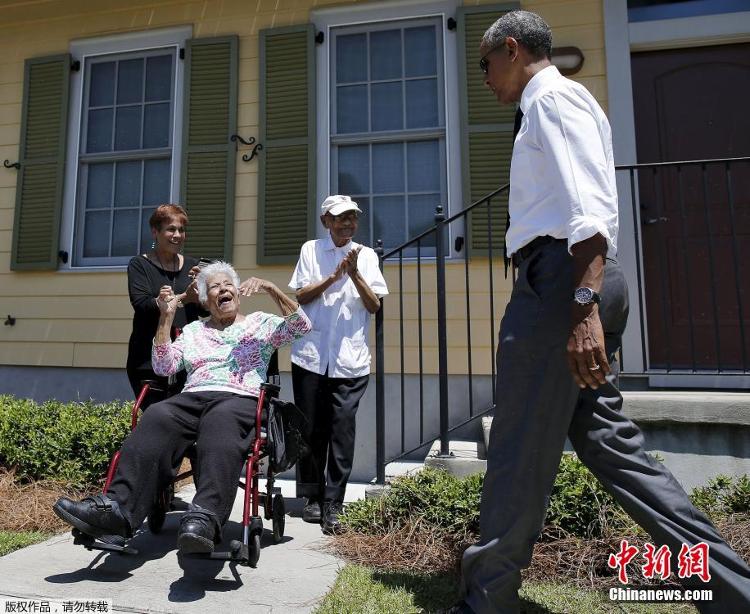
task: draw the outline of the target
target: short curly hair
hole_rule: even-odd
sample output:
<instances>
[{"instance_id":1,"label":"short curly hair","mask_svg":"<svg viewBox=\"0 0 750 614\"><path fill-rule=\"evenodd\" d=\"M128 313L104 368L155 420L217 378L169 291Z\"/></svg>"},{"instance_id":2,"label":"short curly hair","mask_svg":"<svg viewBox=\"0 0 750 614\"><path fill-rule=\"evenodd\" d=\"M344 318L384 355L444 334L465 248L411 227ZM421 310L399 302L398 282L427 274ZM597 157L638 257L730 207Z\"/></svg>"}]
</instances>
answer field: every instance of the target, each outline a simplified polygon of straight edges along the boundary
<instances>
[{"instance_id":1,"label":"short curly hair","mask_svg":"<svg viewBox=\"0 0 750 614\"><path fill-rule=\"evenodd\" d=\"M493 49L502 45L507 37L512 37L529 52L536 59L551 58L552 36L550 26L538 15L529 11L519 10L513 10L500 17L484 34L481 42L482 48Z\"/></svg>"},{"instance_id":2,"label":"short curly hair","mask_svg":"<svg viewBox=\"0 0 750 614\"><path fill-rule=\"evenodd\" d=\"M178 217L183 225L188 225L188 217L184 208L179 205L173 204L162 204L155 209L149 220L150 227L158 231L161 230L162 225L168 222L171 217Z\"/></svg>"},{"instance_id":3,"label":"short curly hair","mask_svg":"<svg viewBox=\"0 0 750 614\"><path fill-rule=\"evenodd\" d=\"M238 274L232 265L224 261L216 261L201 269L196 278L196 282L198 293L198 297L201 305L205 305L207 301L208 285L208 281L214 276L220 274L224 274L228 275L237 289L239 290L240 283L240 279Z\"/></svg>"}]
</instances>

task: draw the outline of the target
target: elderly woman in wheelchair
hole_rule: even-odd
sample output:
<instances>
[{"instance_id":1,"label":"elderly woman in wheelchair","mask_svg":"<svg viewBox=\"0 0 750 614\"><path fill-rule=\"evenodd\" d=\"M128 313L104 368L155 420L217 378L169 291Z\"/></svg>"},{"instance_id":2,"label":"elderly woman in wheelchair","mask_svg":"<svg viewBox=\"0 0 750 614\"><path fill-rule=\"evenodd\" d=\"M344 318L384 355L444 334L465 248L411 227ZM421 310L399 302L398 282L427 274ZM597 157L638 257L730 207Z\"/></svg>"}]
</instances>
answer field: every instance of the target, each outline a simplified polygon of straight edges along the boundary
<instances>
[{"instance_id":1,"label":"elderly woman in wheelchair","mask_svg":"<svg viewBox=\"0 0 750 614\"><path fill-rule=\"evenodd\" d=\"M59 517L86 535L114 543L130 537L148 515L156 497L172 480L174 469L188 448L195 443L200 480L190 510L182 517L178 537L178 546L181 554L210 553L221 538L221 528L230 515L242 466L254 436L257 402L260 385L265 382L269 359L277 348L309 332L311 324L304 312L273 283L254 277L240 285L236 271L226 262L217 262L204 268L197 277L199 299L211 317L187 324L178 340L170 341L170 328L178 305L171 287L162 288L158 300L160 319L152 350L152 363L156 374L168 376L182 369L187 370L187 381L183 392L151 406L123 445L121 458L107 493L77 501L61 497L52 508ZM239 313L240 295L267 293L281 310L281 317L262 312L246 316Z\"/></svg>"}]
</instances>

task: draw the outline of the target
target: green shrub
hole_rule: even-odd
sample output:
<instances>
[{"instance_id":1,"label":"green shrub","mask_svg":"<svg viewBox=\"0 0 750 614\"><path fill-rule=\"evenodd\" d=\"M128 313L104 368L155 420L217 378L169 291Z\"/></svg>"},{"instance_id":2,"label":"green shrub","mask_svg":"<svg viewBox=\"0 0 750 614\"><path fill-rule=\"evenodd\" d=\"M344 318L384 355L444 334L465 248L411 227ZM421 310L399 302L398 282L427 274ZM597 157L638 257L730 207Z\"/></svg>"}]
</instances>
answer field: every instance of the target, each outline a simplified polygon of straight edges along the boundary
<instances>
[{"instance_id":1,"label":"green shrub","mask_svg":"<svg viewBox=\"0 0 750 614\"><path fill-rule=\"evenodd\" d=\"M460 480L442 471L425 469L413 475L397 478L382 497L355 502L347 506L342 520L347 527L356 532L374 535L384 534L403 527L409 522L419 521L437 530L444 530L454 534L479 533L479 508L483 479L482 473ZM563 454L550 498L545 523L552 530L587 539L643 532L574 454ZM695 505L713 516L718 517L731 513L750 513L750 477L746 475L734 479L724 476L717 476L704 487L695 489L691 497Z\"/></svg>"},{"instance_id":2,"label":"green shrub","mask_svg":"<svg viewBox=\"0 0 750 614\"><path fill-rule=\"evenodd\" d=\"M463 479L458 479L443 471L426 468L412 475L395 479L390 488L382 497L357 501L348 505L342 519L349 528L355 531L371 534L382 534L403 526L408 522L422 521L437 529L443 529L453 533L460 533L464 531L478 532L479 512L483 474L476 474Z\"/></svg>"},{"instance_id":3,"label":"green shrub","mask_svg":"<svg viewBox=\"0 0 750 614\"><path fill-rule=\"evenodd\" d=\"M443 471L424 469L416 474L396 479L383 497L353 503L348 506L342 520L351 530L371 534L384 534L417 518L434 528L455 533L479 533L479 507L484 474L476 474L460 480ZM551 494L545 524L563 532L584 538L599 537L615 530L629 529L634 525L619 505L602 487L598 481L575 455L565 454L561 460L558 474Z\"/></svg>"},{"instance_id":4,"label":"green shrub","mask_svg":"<svg viewBox=\"0 0 750 614\"><path fill-rule=\"evenodd\" d=\"M581 461L574 454L564 454L561 460L557 476L550 497L545 523L572 535L585 538L596 538L605 535L612 530L621 530L631 526L632 522L619 505Z\"/></svg>"},{"instance_id":5,"label":"green shrub","mask_svg":"<svg viewBox=\"0 0 750 614\"><path fill-rule=\"evenodd\" d=\"M735 478L721 474L710 480L706 486L693 489L691 499L694 505L709 515L714 518L733 513L750 513L750 476L746 475Z\"/></svg>"},{"instance_id":6,"label":"green shrub","mask_svg":"<svg viewBox=\"0 0 750 614\"><path fill-rule=\"evenodd\" d=\"M41 404L25 399L19 399L9 396L0 396L0 465L15 469L18 478L35 479L53 479L66 482L74 486L84 488L98 483L105 473L111 456L121 445L129 430L130 405L119 402L96 404L92 402L68 403L49 401Z\"/></svg>"}]
</instances>

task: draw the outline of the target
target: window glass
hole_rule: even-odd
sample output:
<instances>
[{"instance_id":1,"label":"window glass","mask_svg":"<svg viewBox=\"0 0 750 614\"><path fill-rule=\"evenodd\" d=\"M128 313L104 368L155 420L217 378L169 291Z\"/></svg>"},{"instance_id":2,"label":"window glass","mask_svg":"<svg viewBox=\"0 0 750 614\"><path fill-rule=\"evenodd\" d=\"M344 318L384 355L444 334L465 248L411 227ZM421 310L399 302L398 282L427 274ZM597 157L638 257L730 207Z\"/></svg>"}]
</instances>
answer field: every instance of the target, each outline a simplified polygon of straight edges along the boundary
<instances>
[{"instance_id":1,"label":"window glass","mask_svg":"<svg viewBox=\"0 0 750 614\"><path fill-rule=\"evenodd\" d=\"M406 77L429 76L437 75L436 40L436 28L429 26L409 28L404 30L405 46L405 71Z\"/></svg>"},{"instance_id":2,"label":"window glass","mask_svg":"<svg viewBox=\"0 0 750 614\"><path fill-rule=\"evenodd\" d=\"M435 207L439 204L446 206L445 129L442 23L440 19L427 18L332 29L330 84L333 104L331 111L331 189L333 193L350 194L363 211L355 240L372 246L381 238L385 247L395 247L434 224ZM422 255L428 255L431 244L424 240Z\"/></svg>"},{"instance_id":3,"label":"window glass","mask_svg":"<svg viewBox=\"0 0 750 614\"><path fill-rule=\"evenodd\" d=\"M337 47L337 57L341 59L336 64L336 79L337 83L345 83L367 81L367 54L366 49L367 43L365 34L355 34L357 35L339 36L336 41Z\"/></svg>"},{"instance_id":4,"label":"window glass","mask_svg":"<svg viewBox=\"0 0 750 614\"><path fill-rule=\"evenodd\" d=\"M371 32L370 37L370 79L374 81L386 79L402 78L401 30L388 30L386 31Z\"/></svg>"},{"instance_id":5,"label":"window glass","mask_svg":"<svg viewBox=\"0 0 750 614\"><path fill-rule=\"evenodd\" d=\"M148 220L156 205L169 202L172 182L172 126L174 119L174 51L156 50L88 58L84 73L84 91L81 128L82 144L79 159L78 213L74 241L74 264L78 266L106 264L125 264L130 257L147 250L151 242Z\"/></svg>"},{"instance_id":6,"label":"window glass","mask_svg":"<svg viewBox=\"0 0 750 614\"><path fill-rule=\"evenodd\" d=\"M347 133L367 131L368 127L367 114L362 111L367 108L367 86L363 85L355 86L340 87L337 91L337 127L339 133Z\"/></svg>"},{"instance_id":7,"label":"window glass","mask_svg":"<svg viewBox=\"0 0 750 614\"><path fill-rule=\"evenodd\" d=\"M403 94L402 81L396 82L379 83L371 85L371 97L372 101L371 110L371 125L374 132L380 131L399 130L403 128Z\"/></svg>"}]
</instances>

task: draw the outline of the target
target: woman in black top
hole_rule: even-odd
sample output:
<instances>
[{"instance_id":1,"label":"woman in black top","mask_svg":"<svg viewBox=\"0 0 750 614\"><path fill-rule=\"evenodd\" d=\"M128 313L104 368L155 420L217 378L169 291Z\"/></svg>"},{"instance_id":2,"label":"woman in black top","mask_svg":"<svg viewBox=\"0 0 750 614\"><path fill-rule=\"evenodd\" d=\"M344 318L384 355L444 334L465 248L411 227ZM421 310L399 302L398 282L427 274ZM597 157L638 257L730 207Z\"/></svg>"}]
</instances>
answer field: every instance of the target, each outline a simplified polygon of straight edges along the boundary
<instances>
[{"instance_id":1,"label":"woman in black top","mask_svg":"<svg viewBox=\"0 0 750 614\"><path fill-rule=\"evenodd\" d=\"M171 288L183 306L175 315L172 333L173 339L178 329L199 318L199 307L193 279L197 273L198 259L180 254L185 240L185 231L188 219L183 207L171 204L158 206L149 221L154 242L149 252L132 258L128 266L128 287L130 300L134 310L133 325L128 347L127 373L132 388L136 397L140 392L143 380L156 381L158 387L143 400L143 408L167 396L180 392L184 383L184 374L175 381L169 382L167 378L158 376L152 371L151 360L152 342L156 332L160 313L156 301L161 289L165 287Z\"/></svg>"}]
</instances>

